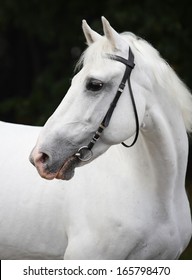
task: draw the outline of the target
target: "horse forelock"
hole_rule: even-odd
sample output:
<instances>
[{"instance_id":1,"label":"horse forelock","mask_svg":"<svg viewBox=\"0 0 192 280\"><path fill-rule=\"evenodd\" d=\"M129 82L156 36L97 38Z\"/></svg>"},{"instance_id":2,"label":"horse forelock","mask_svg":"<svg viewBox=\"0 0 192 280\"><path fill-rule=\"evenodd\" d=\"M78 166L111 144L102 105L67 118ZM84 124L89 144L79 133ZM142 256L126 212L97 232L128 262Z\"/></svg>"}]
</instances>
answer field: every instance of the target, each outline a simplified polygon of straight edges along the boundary
<instances>
[{"instance_id":1,"label":"horse forelock","mask_svg":"<svg viewBox=\"0 0 192 280\"><path fill-rule=\"evenodd\" d=\"M104 54L109 53L113 53L113 49L111 45L108 40L104 37L101 37L101 39L97 41L88 47L82 54L79 60L76 65L75 70L79 69L86 65L86 66L91 67L94 65L99 65L101 68L102 70L102 65L107 62L106 61L104 58Z\"/></svg>"}]
</instances>

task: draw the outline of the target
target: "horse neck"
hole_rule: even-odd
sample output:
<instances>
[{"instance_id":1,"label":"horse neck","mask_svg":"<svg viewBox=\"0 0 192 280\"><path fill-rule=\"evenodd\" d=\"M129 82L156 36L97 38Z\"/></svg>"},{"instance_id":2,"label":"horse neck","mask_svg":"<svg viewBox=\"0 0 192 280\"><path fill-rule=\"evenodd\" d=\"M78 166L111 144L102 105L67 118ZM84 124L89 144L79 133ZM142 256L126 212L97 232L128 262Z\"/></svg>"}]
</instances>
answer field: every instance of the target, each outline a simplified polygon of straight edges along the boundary
<instances>
[{"instance_id":1,"label":"horse neck","mask_svg":"<svg viewBox=\"0 0 192 280\"><path fill-rule=\"evenodd\" d=\"M160 96L157 101L152 103L147 109L140 131L140 135L136 145L127 152L127 160L129 160L131 166L138 169L138 176L142 176L143 172L143 180L147 181L147 175L149 184L153 185L154 188L158 188L158 195L161 190L163 195L168 195L179 191L183 192L184 183L187 163L188 147L188 143L186 131L180 111L177 109L176 105L172 104L168 96Z\"/></svg>"},{"instance_id":2,"label":"horse neck","mask_svg":"<svg viewBox=\"0 0 192 280\"><path fill-rule=\"evenodd\" d=\"M162 175L166 176L165 180L170 180L175 186L179 183L181 179L185 178L186 166L187 164L188 146L187 134L181 113L177 106L171 97L167 95L161 93L157 95L157 99L155 104L151 108L148 113L151 120L148 127L148 131L144 133L145 137L145 141L148 146L152 157L154 156L155 160L155 166L159 168L156 170L162 170ZM177 184L173 181L178 180Z\"/></svg>"}]
</instances>

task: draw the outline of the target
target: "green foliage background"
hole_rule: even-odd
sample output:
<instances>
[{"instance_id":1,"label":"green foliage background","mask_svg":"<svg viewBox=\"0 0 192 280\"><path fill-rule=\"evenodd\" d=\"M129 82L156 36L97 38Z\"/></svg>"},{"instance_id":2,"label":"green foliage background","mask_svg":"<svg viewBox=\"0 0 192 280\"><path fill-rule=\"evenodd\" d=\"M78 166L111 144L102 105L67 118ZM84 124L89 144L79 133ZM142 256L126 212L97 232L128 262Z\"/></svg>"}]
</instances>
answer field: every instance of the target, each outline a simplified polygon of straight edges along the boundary
<instances>
[{"instance_id":1,"label":"green foliage background","mask_svg":"<svg viewBox=\"0 0 192 280\"><path fill-rule=\"evenodd\" d=\"M42 125L53 112L64 96L70 84L74 66L85 47L83 35L81 31L81 22L84 17L92 28L102 33L100 18L102 14L107 18L118 32L130 31L144 38L155 46L189 87L192 88L191 62L192 58L192 22L191 18L192 10L191 0L176 1L172 0L101 0L53 0L0 0L0 120L35 125ZM187 179L189 196L192 197L191 168L192 162L190 153ZM192 259L192 245L183 257Z\"/></svg>"}]
</instances>

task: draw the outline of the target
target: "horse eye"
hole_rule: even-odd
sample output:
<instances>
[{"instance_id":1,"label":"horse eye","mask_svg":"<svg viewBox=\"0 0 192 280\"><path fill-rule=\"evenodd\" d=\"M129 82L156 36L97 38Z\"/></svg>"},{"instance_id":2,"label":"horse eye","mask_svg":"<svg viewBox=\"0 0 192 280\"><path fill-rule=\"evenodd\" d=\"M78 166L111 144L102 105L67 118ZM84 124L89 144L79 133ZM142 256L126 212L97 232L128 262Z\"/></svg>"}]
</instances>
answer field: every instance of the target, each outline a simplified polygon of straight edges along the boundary
<instances>
[{"instance_id":1,"label":"horse eye","mask_svg":"<svg viewBox=\"0 0 192 280\"><path fill-rule=\"evenodd\" d=\"M86 85L86 89L88 90L95 91L99 91L103 86L103 82L99 80L94 79L90 79L87 83Z\"/></svg>"}]
</instances>

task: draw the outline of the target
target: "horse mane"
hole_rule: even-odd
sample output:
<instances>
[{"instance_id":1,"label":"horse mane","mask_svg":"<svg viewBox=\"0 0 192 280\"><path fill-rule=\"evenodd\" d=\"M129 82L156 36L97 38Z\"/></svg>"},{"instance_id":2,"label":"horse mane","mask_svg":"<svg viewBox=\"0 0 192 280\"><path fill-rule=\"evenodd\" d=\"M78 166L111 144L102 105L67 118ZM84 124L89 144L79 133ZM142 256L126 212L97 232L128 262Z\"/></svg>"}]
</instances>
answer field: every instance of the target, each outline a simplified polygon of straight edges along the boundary
<instances>
[{"instance_id":1,"label":"horse mane","mask_svg":"<svg viewBox=\"0 0 192 280\"><path fill-rule=\"evenodd\" d=\"M159 53L151 44L144 40L138 37L131 33L123 33L122 36L132 45L134 54L138 56L138 64L143 62L145 69L147 66L149 70L145 71L152 75L155 83L159 85L164 93L169 95L178 106L182 114L184 123L186 128L187 132L192 133L192 97L191 93L187 87L177 75L167 62L161 57Z\"/></svg>"},{"instance_id":2,"label":"horse mane","mask_svg":"<svg viewBox=\"0 0 192 280\"><path fill-rule=\"evenodd\" d=\"M139 66L146 73L150 73L150 79L152 78L155 84L159 85L164 93L169 95L178 106L182 114L184 123L186 128L187 132L192 133L192 95L187 87L177 75L173 69L169 65L160 55L159 53L151 44L130 32L126 32L120 34L123 39L127 41L128 44L131 48L135 56L135 64ZM88 47L82 55L76 67L80 67L85 64L94 65L98 64L102 68L102 63L106 63L106 59L103 59L103 54L108 53L115 53L109 41L104 37L100 39L93 44Z\"/></svg>"}]
</instances>

